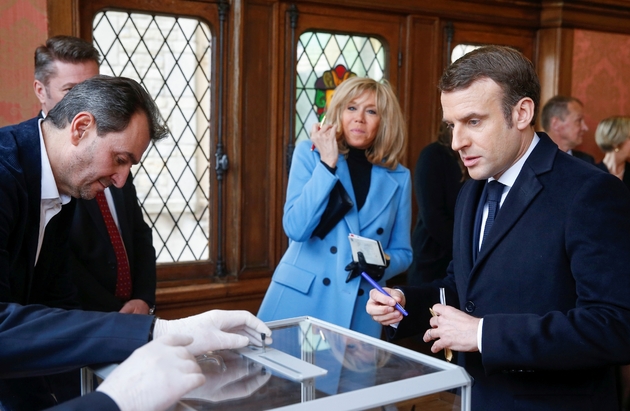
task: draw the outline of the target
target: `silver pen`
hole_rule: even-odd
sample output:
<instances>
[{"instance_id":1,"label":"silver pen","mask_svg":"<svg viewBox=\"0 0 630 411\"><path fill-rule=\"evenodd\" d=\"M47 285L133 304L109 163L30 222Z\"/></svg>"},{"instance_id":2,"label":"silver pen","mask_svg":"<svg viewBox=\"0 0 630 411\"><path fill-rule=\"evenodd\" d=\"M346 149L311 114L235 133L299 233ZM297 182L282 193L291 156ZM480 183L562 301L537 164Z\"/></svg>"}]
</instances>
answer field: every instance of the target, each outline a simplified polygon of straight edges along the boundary
<instances>
[{"instance_id":1,"label":"silver pen","mask_svg":"<svg viewBox=\"0 0 630 411\"><path fill-rule=\"evenodd\" d=\"M439 290L440 290L440 302L442 305L446 305L445 289L441 287ZM445 348L445 354L446 360L450 362L452 359L452 352L450 348Z\"/></svg>"}]
</instances>

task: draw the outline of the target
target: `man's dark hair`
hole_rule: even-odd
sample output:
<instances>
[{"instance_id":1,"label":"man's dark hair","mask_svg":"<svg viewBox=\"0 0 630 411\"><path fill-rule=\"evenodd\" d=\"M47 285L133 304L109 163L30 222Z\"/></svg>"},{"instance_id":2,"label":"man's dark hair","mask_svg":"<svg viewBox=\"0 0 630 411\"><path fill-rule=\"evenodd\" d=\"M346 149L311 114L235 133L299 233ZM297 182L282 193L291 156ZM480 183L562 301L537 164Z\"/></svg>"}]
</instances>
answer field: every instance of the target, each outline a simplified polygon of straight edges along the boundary
<instances>
[{"instance_id":1,"label":"man's dark hair","mask_svg":"<svg viewBox=\"0 0 630 411\"><path fill-rule=\"evenodd\" d=\"M34 54L35 78L43 84L47 86L51 76L55 75L56 71L53 62L60 61L70 63L77 63L93 61L98 65L100 64L100 54L96 48L91 44L80 38L69 36L56 36L48 39L45 45L40 46L36 49Z\"/></svg>"},{"instance_id":2,"label":"man's dark hair","mask_svg":"<svg viewBox=\"0 0 630 411\"><path fill-rule=\"evenodd\" d=\"M439 83L440 92L451 92L468 88L474 82L485 78L489 78L499 85L503 91L503 106L504 116L509 126L512 127L511 113L516 103L525 97L531 98L537 111L540 99L540 87L539 80L533 65L523 54L512 48L504 46L485 46L477 49L467 54L449 66L444 73ZM535 125L536 115L535 111L530 124Z\"/></svg>"},{"instance_id":3,"label":"man's dark hair","mask_svg":"<svg viewBox=\"0 0 630 411\"><path fill-rule=\"evenodd\" d=\"M549 131L551 124L551 120L554 116L564 121L565 116L569 114L568 103L575 102L582 106L584 105L579 99L568 96L556 95L547 101L542 110L541 115L541 120L544 131Z\"/></svg>"},{"instance_id":4,"label":"man's dark hair","mask_svg":"<svg viewBox=\"0 0 630 411\"><path fill-rule=\"evenodd\" d=\"M119 132L126 129L132 116L137 113L142 112L147 116L151 140L157 141L163 138L168 134L168 130L163 123L157 106L146 90L134 80L128 78L100 75L84 81L74 86L48 114L44 121L52 123L56 128L61 129L71 122L77 114L84 111L92 114L95 118L97 135L102 136L111 132Z\"/></svg>"}]
</instances>

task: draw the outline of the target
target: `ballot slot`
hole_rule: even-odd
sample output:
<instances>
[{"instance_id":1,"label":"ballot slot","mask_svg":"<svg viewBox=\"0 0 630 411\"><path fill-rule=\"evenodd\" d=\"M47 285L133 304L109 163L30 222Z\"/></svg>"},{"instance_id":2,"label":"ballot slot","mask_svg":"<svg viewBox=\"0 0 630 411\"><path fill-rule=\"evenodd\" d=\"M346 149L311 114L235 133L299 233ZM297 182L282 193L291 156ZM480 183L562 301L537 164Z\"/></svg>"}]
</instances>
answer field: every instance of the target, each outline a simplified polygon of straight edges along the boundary
<instances>
[{"instance_id":1,"label":"ballot slot","mask_svg":"<svg viewBox=\"0 0 630 411\"><path fill-rule=\"evenodd\" d=\"M301 381L327 374L327 370L270 347L262 348L254 346L249 346L234 350L245 357L262 365L269 370L285 376L294 381Z\"/></svg>"}]
</instances>

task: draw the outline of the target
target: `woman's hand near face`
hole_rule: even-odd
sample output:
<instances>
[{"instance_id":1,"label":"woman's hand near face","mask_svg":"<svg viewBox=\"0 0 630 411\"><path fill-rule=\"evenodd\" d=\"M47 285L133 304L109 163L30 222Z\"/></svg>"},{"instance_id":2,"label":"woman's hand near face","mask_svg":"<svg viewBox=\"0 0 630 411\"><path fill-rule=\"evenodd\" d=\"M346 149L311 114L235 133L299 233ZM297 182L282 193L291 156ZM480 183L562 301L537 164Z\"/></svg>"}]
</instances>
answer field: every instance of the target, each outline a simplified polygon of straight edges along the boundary
<instances>
[{"instance_id":1,"label":"woman's hand near face","mask_svg":"<svg viewBox=\"0 0 630 411\"><path fill-rule=\"evenodd\" d=\"M336 139L336 134L337 130L335 125L325 124L321 125L316 122L311 129L310 138L313 144L319 151L321 160L331 168L335 168L338 158L338 147Z\"/></svg>"}]
</instances>

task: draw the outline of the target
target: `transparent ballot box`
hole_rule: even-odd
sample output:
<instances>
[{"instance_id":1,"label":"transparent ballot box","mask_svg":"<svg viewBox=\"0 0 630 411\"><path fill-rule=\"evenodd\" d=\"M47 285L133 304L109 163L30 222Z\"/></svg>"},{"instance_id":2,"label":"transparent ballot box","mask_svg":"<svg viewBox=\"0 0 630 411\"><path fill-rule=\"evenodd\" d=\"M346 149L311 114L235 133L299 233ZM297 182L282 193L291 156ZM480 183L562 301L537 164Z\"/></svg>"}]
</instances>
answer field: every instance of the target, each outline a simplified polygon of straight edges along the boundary
<instances>
[{"instance_id":1,"label":"transparent ballot box","mask_svg":"<svg viewBox=\"0 0 630 411\"><path fill-rule=\"evenodd\" d=\"M235 350L215 351L197 358L206 378L206 383L184 396L172 410L315 410L319 411L374 410L427 410L431 411L454 410L470 410L470 378L462 367L310 317L299 317L266 323L271 328L273 342L265 348L250 346ZM83 380L84 392L88 392L99 378L105 377L113 368L109 366L97 369L84 369Z\"/></svg>"}]
</instances>

